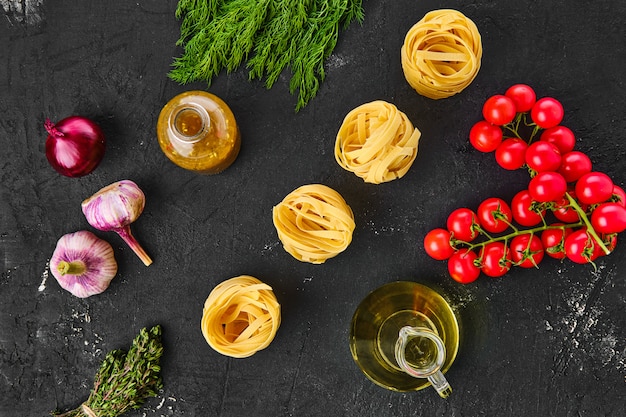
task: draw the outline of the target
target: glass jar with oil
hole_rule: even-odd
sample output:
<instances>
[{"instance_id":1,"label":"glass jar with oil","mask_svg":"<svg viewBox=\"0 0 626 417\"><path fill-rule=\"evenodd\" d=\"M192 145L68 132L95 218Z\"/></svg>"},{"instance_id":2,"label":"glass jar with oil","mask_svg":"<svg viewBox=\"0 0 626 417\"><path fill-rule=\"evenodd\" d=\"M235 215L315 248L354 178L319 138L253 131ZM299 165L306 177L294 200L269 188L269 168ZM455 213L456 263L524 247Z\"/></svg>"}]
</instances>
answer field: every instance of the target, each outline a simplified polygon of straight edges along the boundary
<instances>
[{"instance_id":1,"label":"glass jar with oil","mask_svg":"<svg viewBox=\"0 0 626 417\"><path fill-rule=\"evenodd\" d=\"M165 155L176 165L191 171L203 174L215 174L221 172L232 164L238 156L241 144L240 133L234 115L225 102L218 97L205 91L196 90L182 93L171 99L160 112L157 124L157 135L160 146Z\"/></svg>"},{"instance_id":2,"label":"glass jar with oil","mask_svg":"<svg viewBox=\"0 0 626 417\"><path fill-rule=\"evenodd\" d=\"M350 347L353 358L365 375L376 384L385 388L396 391L416 391L432 385L443 398L447 397L453 391L443 375L449 368L457 355L459 344L459 325L456 317L450 306L442 296L427 286L413 282L400 281L387 284L373 291L360 303L353 316L350 337Z\"/></svg>"}]
</instances>

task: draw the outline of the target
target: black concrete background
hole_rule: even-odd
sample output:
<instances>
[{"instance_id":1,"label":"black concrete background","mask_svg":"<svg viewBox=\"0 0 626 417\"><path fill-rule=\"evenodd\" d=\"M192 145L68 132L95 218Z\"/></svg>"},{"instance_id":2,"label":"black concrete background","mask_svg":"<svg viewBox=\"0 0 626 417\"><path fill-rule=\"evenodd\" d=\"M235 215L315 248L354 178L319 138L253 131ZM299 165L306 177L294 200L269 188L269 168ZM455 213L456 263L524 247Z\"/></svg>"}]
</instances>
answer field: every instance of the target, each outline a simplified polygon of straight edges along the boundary
<instances>
[{"instance_id":1,"label":"black concrete background","mask_svg":"<svg viewBox=\"0 0 626 417\"><path fill-rule=\"evenodd\" d=\"M288 93L288 72L268 91L258 82L249 83L244 69L217 77L210 90L231 105L244 137L241 153L234 165L219 176L199 176L176 167L161 153L154 132L159 109L175 94L206 84L179 86L165 77L175 56L180 56L174 0L44 1L3 1L0 23L0 273L0 416L42 416L56 408L72 408L87 398L96 369L108 350L127 347L141 327L162 324L166 353L162 363L165 389L132 416L626 416L626 335L625 293L626 250L623 244L593 267L546 259L537 270L514 270L498 281L484 277L465 287L448 279L445 263L429 259L420 246L426 231L443 225L448 214L457 207L475 207L487 196L510 198L528 184L526 172L504 172L492 158L469 147L467 137L485 99L520 81L532 85L540 96L556 96L565 106L565 124L577 133L577 148L588 153L595 165L624 187L626 179L626 91L624 65L626 61L626 3L619 1L365 1L364 25L355 24L341 34L335 51L327 63L327 77L315 99L303 111L294 114L295 98ZM348 341L350 319L361 298L377 287L393 280L412 280L437 286L451 302L462 322L463 338L459 356L447 375L455 392L445 401L430 389L416 393L393 393L373 385L359 370L350 356ZM60 288L48 270L48 262L59 236L89 227L81 212L80 202L101 187L121 179L133 179L147 194L146 209L132 229L155 261L146 268L115 234L95 232L113 245L120 270L107 292L81 301ZM420 96L404 81L399 52L406 31L429 10L455 7L474 20L482 34L484 53L480 74L462 94L437 102ZM379 98L393 103L423 132L417 161L402 180L371 186L339 167L333 157L334 138L344 116L356 106ZM272 285L282 305L283 322L271 346L250 358L235 360L217 354L204 341L199 326L203 303L215 284L239 274L251 274ZM354 210L357 226L351 246L339 256L318 267L296 261L282 249L271 221L271 208L294 188L309 183L323 183L339 191ZM48 165L44 153L44 118L59 120L72 114L82 114L100 123L109 141L105 160L95 172L78 180L60 176Z\"/></svg>"}]
</instances>

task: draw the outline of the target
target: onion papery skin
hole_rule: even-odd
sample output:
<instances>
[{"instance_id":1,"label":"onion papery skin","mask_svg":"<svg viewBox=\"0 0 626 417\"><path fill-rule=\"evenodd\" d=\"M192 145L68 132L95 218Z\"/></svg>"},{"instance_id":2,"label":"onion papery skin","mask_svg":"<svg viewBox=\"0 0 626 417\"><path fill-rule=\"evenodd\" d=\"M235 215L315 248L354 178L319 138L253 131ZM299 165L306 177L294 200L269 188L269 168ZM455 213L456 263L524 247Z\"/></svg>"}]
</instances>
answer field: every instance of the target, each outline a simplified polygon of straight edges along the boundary
<instances>
[{"instance_id":1,"label":"onion papery skin","mask_svg":"<svg viewBox=\"0 0 626 417\"><path fill-rule=\"evenodd\" d=\"M47 119L45 127L49 134L46 139L45 150L46 156L51 166L59 173L68 177L81 177L93 172L103 159L106 147L106 139L102 130L96 123L89 119L81 116L70 116L54 124Z\"/></svg>"}]
</instances>

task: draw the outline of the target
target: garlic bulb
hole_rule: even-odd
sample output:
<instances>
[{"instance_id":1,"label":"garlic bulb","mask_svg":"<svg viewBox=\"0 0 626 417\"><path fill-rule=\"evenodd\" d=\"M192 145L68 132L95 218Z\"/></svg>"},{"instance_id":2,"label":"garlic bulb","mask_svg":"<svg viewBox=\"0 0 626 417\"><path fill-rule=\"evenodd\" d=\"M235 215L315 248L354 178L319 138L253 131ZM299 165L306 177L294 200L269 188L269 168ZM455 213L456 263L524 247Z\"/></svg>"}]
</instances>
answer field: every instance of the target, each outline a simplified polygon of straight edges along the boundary
<instances>
[{"instance_id":1,"label":"garlic bulb","mask_svg":"<svg viewBox=\"0 0 626 417\"><path fill-rule=\"evenodd\" d=\"M88 231L79 231L74 233L66 234L59 239L50 261L50 270L62 288L70 292L77 297L84 298L101 293L106 290L117 272L117 265L111 245Z\"/></svg>"},{"instance_id":2,"label":"garlic bulb","mask_svg":"<svg viewBox=\"0 0 626 417\"><path fill-rule=\"evenodd\" d=\"M131 180L121 180L103 188L92 196L82 202L82 210L89 224L99 230L116 232L129 246L143 262L147 266L151 264L152 260L132 235L129 225L136 220L143 211L145 204L145 196L141 189Z\"/></svg>"}]
</instances>

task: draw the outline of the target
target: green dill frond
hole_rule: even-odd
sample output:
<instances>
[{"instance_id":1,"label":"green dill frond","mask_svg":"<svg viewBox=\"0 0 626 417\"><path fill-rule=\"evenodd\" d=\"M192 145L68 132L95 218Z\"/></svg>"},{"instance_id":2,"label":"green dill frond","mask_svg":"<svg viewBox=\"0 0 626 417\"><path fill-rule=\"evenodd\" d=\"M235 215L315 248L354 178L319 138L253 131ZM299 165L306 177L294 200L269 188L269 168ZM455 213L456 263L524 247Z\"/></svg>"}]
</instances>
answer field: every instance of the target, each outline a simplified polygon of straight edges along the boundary
<instances>
[{"instance_id":1,"label":"green dill frond","mask_svg":"<svg viewBox=\"0 0 626 417\"><path fill-rule=\"evenodd\" d=\"M241 66L245 60L250 79L265 79L266 88L271 88L286 68L290 68L292 75L289 85L291 94L298 94L297 111L304 107L316 94L325 77L324 64L336 46L340 28L346 29L353 20L363 22L362 0L179 0L175 16L181 20L181 34L177 44L184 47L183 55L175 59L168 77L181 84L202 80L209 84L223 70L230 72Z\"/></svg>"}]
</instances>

